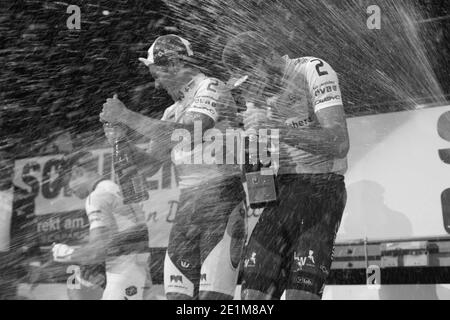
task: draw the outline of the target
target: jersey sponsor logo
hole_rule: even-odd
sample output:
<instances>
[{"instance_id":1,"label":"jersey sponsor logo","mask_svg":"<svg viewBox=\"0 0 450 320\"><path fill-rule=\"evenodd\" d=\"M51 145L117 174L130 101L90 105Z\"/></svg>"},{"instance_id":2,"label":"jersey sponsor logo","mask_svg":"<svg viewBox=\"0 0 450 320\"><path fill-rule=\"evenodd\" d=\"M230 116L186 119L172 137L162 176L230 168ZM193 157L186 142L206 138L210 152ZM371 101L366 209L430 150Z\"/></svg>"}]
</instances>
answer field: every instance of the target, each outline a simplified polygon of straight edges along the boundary
<instances>
[{"instance_id":1,"label":"jersey sponsor logo","mask_svg":"<svg viewBox=\"0 0 450 320\"><path fill-rule=\"evenodd\" d=\"M295 66L299 65L304 64L310 61L310 59L308 58L299 58L295 60L294 64Z\"/></svg>"},{"instance_id":2,"label":"jersey sponsor logo","mask_svg":"<svg viewBox=\"0 0 450 320\"><path fill-rule=\"evenodd\" d=\"M200 281L202 282L206 282L207 281L207 277L206 273L202 273L200 277Z\"/></svg>"},{"instance_id":3,"label":"jersey sponsor logo","mask_svg":"<svg viewBox=\"0 0 450 320\"><path fill-rule=\"evenodd\" d=\"M314 86L313 89L314 90L315 90L322 87L329 85L337 85L337 82L335 81L330 80L328 81L327 81L323 83L322 83L319 85Z\"/></svg>"},{"instance_id":4,"label":"jersey sponsor logo","mask_svg":"<svg viewBox=\"0 0 450 320\"><path fill-rule=\"evenodd\" d=\"M196 108L203 109L207 110L214 114L216 114L216 108L224 105L220 103L215 99L211 97L206 96L202 96L200 97L196 97L192 106L192 108Z\"/></svg>"},{"instance_id":5,"label":"jersey sponsor logo","mask_svg":"<svg viewBox=\"0 0 450 320\"><path fill-rule=\"evenodd\" d=\"M293 128L298 128L302 127L307 126L313 122L313 118L309 117L305 119L300 119L297 117L294 118L290 118L284 123L287 125Z\"/></svg>"},{"instance_id":6,"label":"jersey sponsor logo","mask_svg":"<svg viewBox=\"0 0 450 320\"><path fill-rule=\"evenodd\" d=\"M209 98L195 98L194 100L194 104L197 103L205 105L211 105L211 100L210 102Z\"/></svg>"},{"instance_id":7,"label":"jersey sponsor logo","mask_svg":"<svg viewBox=\"0 0 450 320\"><path fill-rule=\"evenodd\" d=\"M216 109L215 111L214 107L210 107L203 105L194 104L190 109L193 109L193 111L198 110L204 110L208 113L214 115L216 115Z\"/></svg>"},{"instance_id":8,"label":"jersey sponsor logo","mask_svg":"<svg viewBox=\"0 0 450 320\"><path fill-rule=\"evenodd\" d=\"M332 101L337 100L341 101L341 95L334 95L336 96L331 96L323 98L324 99L320 99L316 101L315 100L315 105L316 105Z\"/></svg>"},{"instance_id":9,"label":"jersey sponsor logo","mask_svg":"<svg viewBox=\"0 0 450 320\"><path fill-rule=\"evenodd\" d=\"M199 103L212 104L212 102L218 102L218 99L215 97L207 95L203 95L199 96L196 96L194 99L194 103L197 102Z\"/></svg>"},{"instance_id":10,"label":"jersey sponsor logo","mask_svg":"<svg viewBox=\"0 0 450 320\"><path fill-rule=\"evenodd\" d=\"M199 96L194 98L194 103L198 103L212 105L213 102L217 102L218 100L216 98L209 96Z\"/></svg>"},{"instance_id":11,"label":"jersey sponsor logo","mask_svg":"<svg viewBox=\"0 0 450 320\"><path fill-rule=\"evenodd\" d=\"M177 282L183 283L183 279L181 275L170 275L170 282L179 283Z\"/></svg>"},{"instance_id":12,"label":"jersey sponsor logo","mask_svg":"<svg viewBox=\"0 0 450 320\"><path fill-rule=\"evenodd\" d=\"M338 91L338 86L336 85L330 85L323 87L323 86L319 89L315 90L315 97L318 97L319 95L323 95L327 93L336 92Z\"/></svg>"},{"instance_id":13,"label":"jersey sponsor logo","mask_svg":"<svg viewBox=\"0 0 450 320\"><path fill-rule=\"evenodd\" d=\"M127 288L126 287L125 292L126 296L132 296L137 294L137 287L135 286L131 286Z\"/></svg>"}]
</instances>

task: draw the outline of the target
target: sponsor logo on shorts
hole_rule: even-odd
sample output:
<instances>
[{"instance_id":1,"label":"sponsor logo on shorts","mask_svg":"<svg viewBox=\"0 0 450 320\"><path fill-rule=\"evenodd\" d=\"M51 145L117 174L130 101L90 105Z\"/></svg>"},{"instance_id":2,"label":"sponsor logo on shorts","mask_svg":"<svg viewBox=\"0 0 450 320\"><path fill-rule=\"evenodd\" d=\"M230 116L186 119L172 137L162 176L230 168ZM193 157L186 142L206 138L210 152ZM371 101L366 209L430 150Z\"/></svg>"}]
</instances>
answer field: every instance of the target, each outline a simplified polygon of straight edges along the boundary
<instances>
[{"instance_id":1,"label":"sponsor logo on shorts","mask_svg":"<svg viewBox=\"0 0 450 320\"><path fill-rule=\"evenodd\" d=\"M256 252L252 252L251 257L246 259L245 258L244 264L246 268L253 267L257 266L256 265Z\"/></svg>"},{"instance_id":2,"label":"sponsor logo on shorts","mask_svg":"<svg viewBox=\"0 0 450 320\"><path fill-rule=\"evenodd\" d=\"M179 283L177 282L183 283L183 280L181 275L170 275L170 282Z\"/></svg>"},{"instance_id":3,"label":"sponsor logo on shorts","mask_svg":"<svg viewBox=\"0 0 450 320\"><path fill-rule=\"evenodd\" d=\"M299 275L296 279L296 282L300 284L308 286L312 286L313 284L312 280L308 278L300 276Z\"/></svg>"},{"instance_id":4,"label":"sponsor logo on shorts","mask_svg":"<svg viewBox=\"0 0 450 320\"><path fill-rule=\"evenodd\" d=\"M326 275L324 276L328 276L329 274L329 272L328 268L323 265L320 265L320 270Z\"/></svg>"},{"instance_id":5,"label":"sponsor logo on shorts","mask_svg":"<svg viewBox=\"0 0 450 320\"><path fill-rule=\"evenodd\" d=\"M126 296L132 296L137 294L137 287L135 286L131 286L127 288L126 287L125 292Z\"/></svg>"},{"instance_id":6,"label":"sponsor logo on shorts","mask_svg":"<svg viewBox=\"0 0 450 320\"><path fill-rule=\"evenodd\" d=\"M190 261L182 260L180 262L180 266L185 269L189 268L191 266L189 262Z\"/></svg>"},{"instance_id":7,"label":"sponsor logo on shorts","mask_svg":"<svg viewBox=\"0 0 450 320\"><path fill-rule=\"evenodd\" d=\"M294 260L296 264L297 268L296 271L303 270L304 267L310 267L314 268L315 266L314 250L309 250L308 256L301 256L294 252Z\"/></svg>"}]
</instances>

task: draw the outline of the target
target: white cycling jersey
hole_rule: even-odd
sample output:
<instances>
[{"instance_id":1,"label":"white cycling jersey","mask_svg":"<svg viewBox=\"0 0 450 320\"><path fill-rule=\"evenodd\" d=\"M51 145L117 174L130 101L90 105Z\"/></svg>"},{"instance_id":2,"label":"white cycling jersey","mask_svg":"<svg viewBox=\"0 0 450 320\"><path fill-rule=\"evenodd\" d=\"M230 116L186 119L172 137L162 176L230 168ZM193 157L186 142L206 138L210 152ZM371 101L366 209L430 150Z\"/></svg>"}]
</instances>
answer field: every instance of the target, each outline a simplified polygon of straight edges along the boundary
<instances>
[{"instance_id":1,"label":"white cycling jersey","mask_svg":"<svg viewBox=\"0 0 450 320\"><path fill-rule=\"evenodd\" d=\"M330 65L321 59L310 57L304 57L296 59L291 59L287 56L282 56L285 64L283 75L281 92L267 100L268 105L277 110L277 113L281 115L286 125L295 128L301 128L316 127L320 125L315 113L323 109L342 106L342 98L337 75ZM285 143L280 143L280 167L277 173L286 174L304 174L337 173L344 174L347 168L347 159L334 159L321 155L313 154Z\"/></svg>"},{"instance_id":2,"label":"white cycling jersey","mask_svg":"<svg viewBox=\"0 0 450 320\"><path fill-rule=\"evenodd\" d=\"M103 180L98 182L86 200L86 211L90 225L90 230L102 227L107 228L112 236L116 235L120 232L145 224L145 219L143 210L141 204L132 204L124 205L122 195L119 186L111 180ZM102 299L105 300L139 300L143 298L143 293L144 289L149 283L149 275L147 263L148 254L136 252L112 257L107 257L106 264L106 268L107 284Z\"/></svg>"},{"instance_id":3,"label":"white cycling jersey","mask_svg":"<svg viewBox=\"0 0 450 320\"><path fill-rule=\"evenodd\" d=\"M225 145L227 129L235 129L237 125L235 120L237 112L236 106L230 92L220 80L208 77L203 74L197 74L182 90L182 98L166 109L161 120L170 121L179 123L183 123L183 116L187 113L201 113L211 118L214 122L214 130L219 133ZM219 179L223 179L239 172L239 167L232 164L226 164L226 153L230 151L225 148L222 149L223 155L216 157L214 149L215 144L208 137L203 136L203 142L195 146L192 152L190 148L184 150L175 146L172 151L172 160L177 168L180 188L188 188L198 186L203 184L209 180ZM197 133L202 134L200 130L196 130ZM223 162L215 161L221 158ZM192 141L195 137L191 137Z\"/></svg>"}]
</instances>

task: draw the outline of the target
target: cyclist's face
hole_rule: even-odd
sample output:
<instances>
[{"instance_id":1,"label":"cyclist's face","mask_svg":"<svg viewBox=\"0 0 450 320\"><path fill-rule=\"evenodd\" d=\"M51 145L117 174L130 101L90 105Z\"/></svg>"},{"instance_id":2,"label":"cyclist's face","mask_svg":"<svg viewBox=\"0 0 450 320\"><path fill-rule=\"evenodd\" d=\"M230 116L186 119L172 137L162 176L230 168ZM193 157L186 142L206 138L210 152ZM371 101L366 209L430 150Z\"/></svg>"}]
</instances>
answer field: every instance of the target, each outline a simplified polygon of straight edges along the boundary
<instances>
[{"instance_id":1,"label":"cyclist's face","mask_svg":"<svg viewBox=\"0 0 450 320\"><path fill-rule=\"evenodd\" d=\"M161 88L167 91L171 96L177 92L178 88L178 73L174 66L168 66L150 65L149 70L152 76L155 81L155 88Z\"/></svg>"},{"instance_id":2,"label":"cyclist's face","mask_svg":"<svg viewBox=\"0 0 450 320\"><path fill-rule=\"evenodd\" d=\"M163 87L170 75L170 73L167 67L160 66L152 64L153 65L149 65L149 69L150 73L155 81L155 86L158 87Z\"/></svg>"}]
</instances>

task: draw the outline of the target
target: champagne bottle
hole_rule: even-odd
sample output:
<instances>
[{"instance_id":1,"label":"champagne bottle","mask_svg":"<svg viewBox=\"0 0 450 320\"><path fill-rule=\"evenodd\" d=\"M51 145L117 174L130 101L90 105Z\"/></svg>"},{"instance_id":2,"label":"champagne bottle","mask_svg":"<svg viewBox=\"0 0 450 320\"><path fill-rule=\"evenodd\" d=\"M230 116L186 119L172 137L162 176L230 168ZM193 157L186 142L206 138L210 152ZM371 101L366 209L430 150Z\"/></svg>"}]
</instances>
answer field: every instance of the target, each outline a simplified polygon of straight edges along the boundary
<instances>
[{"instance_id":1,"label":"champagne bottle","mask_svg":"<svg viewBox=\"0 0 450 320\"><path fill-rule=\"evenodd\" d=\"M255 209L274 206L278 204L278 191L275 174L270 170L271 162L263 163L259 157L260 152L259 151L260 145L258 141L259 139L257 135L251 135L244 138L245 147L245 162L243 166L243 172L245 176L245 180L247 183L248 199L250 208ZM267 150L269 159L270 157L270 150Z\"/></svg>"},{"instance_id":2,"label":"champagne bottle","mask_svg":"<svg viewBox=\"0 0 450 320\"><path fill-rule=\"evenodd\" d=\"M137 162L137 158L138 154L135 145L134 147L126 137L122 136L123 137L116 137L114 141L113 154L113 162L114 170L117 175L124 200L124 204L137 203L148 200L149 196L145 186L143 177L139 174Z\"/></svg>"}]
</instances>

